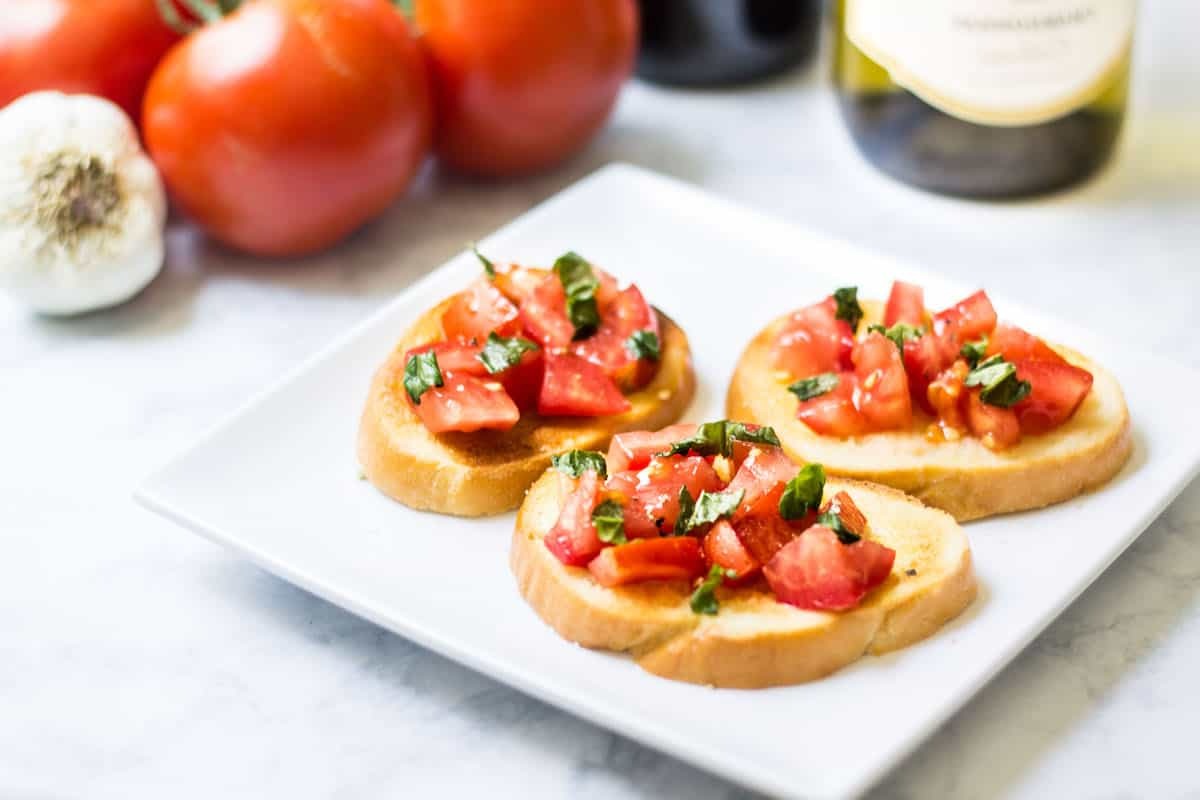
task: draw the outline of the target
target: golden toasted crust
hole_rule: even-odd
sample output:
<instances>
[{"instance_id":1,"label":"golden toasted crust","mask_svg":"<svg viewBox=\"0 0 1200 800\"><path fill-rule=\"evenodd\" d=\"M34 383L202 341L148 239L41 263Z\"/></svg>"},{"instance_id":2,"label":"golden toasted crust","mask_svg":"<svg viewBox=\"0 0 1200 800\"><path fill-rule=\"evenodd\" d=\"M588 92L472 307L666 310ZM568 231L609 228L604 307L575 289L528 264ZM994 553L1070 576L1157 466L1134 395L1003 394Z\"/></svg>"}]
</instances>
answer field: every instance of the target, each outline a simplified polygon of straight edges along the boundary
<instances>
[{"instance_id":1,"label":"golden toasted crust","mask_svg":"<svg viewBox=\"0 0 1200 800\"><path fill-rule=\"evenodd\" d=\"M510 551L510 564L520 592L536 613L563 637L586 647L627 652L647 671L671 679L729 688L758 688L799 683L825 676L867 654L888 652L927 637L970 605L978 589L965 533L950 516L889 488L848 480L830 479L825 495L847 490L868 519L872 538L898 551L891 576L855 610L842 613L805 611L777 602L765 586L718 589L720 609L716 616L696 615L688 606L692 587L682 582L653 582L610 589L598 585L586 569L563 566L546 547L542 539L556 520L569 480L551 470L534 484L519 512Z\"/></svg>"},{"instance_id":2,"label":"golden toasted crust","mask_svg":"<svg viewBox=\"0 0 1200 800\"><path fill-rule=\"evenodd\" d=\"M507 431L431 434L422 424L407 401L402 383L405 351L441 338L441 317L449 299L426 312L405 335L372 379L358 434L358 455L365 477L389 497L417 509L464 516L481 516L509 511L519 505L527 487L548 467L552 455L572 449L604 449L615 432L643 429L657 429L677 420L690 403L696 387L688 342L683 331L659 311L662 356L654 379L642 389L627 396L633 408L622 415L596 418L541 417L531 412L524 413L515 427Z\"/></svg>"},{"instance_id":3,"label":"golden toasted crust","mask_svg":"<svg viewBox=\"0 0 1200 800\"><path fill-rule=\"evenodd\" d=\"M952 442L930 442L924 435L924 428L931 420L920 413L913 430L879 433L846 439L819 436L795 417L797 401L786 389L787 380L770 369L770 348L787 315L774 320L748 344L736 367L727 395L727 416L773 426L792 458L823 463L828 473L891 485L964 521L1014 511L1037 508L1064 501L1109 481L1122 467L1133 449L1129 415L1120 387L1113 376L1100 365L1065 347L1053 346L1067 361L1090 371L1094 378L1093 388L1073 418L1048 434L1024 436L1017 446L995 453L971 436ZM879 317L879 303L863 303L867 324Z\"/></svg>"}]
</instances>

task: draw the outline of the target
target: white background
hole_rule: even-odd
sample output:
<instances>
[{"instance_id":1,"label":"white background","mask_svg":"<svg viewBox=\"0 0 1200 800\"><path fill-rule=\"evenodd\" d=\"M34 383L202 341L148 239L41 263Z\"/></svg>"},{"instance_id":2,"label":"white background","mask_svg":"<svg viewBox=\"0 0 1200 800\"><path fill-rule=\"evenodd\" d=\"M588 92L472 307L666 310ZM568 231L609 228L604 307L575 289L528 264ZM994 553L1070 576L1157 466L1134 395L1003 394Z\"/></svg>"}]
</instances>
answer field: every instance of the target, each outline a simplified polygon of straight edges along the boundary
<instances>
[{"instance_id":1,"label":"white background","mask_svg":"<svg viewBox=\"0 0 1200 800\"><path fill-rule=\"evenodd\" d=\"M819 68L746 90L691 93L631 86L612 125L587 153L552 174L513 184L478 184L429 171L413 195L337 250L302 262L261 263L230 253L178 223L171 229L169 269L145 294L121 310L67 322L42 320L0 303L0 632L0 797L420 796L431 793L600 797L740 795L736 787L533 701L307 595L132 505L129 491L144 475L277 376L459 249L601 164L620 159L661 170L791 220L855 240L980 284L1200 367L1200 341L1187 325L1200 294L1200 12L1182 3L1143 3L1133 113L1120 156L1109 170L1082 189L1033 203L980 204L928 196L894 184L860 161L846 137ZM877 789L878 797L1180 797L1200 793L1193 763L1200 639L1200 486L1193 485L1115 566L999 678ZM697 275L697 280L736 280L736 264L725 275Z\"/></svg>"}]
</instances>

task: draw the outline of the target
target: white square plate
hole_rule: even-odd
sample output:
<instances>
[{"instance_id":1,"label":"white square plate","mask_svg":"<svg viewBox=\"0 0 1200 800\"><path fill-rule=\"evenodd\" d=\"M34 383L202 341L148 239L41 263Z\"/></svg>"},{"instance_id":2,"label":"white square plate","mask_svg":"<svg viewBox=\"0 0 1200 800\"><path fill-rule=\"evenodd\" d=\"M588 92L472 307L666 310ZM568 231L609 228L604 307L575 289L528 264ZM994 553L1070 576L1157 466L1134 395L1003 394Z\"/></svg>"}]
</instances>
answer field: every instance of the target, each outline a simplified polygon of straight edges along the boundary
<instances>
[{"instance_id":1,"label":"white square plate","mask_svg":"<svg viewBox=\"0 0 1200 800\"><path fill-rule=\"evenodd\" d=\"M1200 375L1144 353L1137 353L996 296L1004 317L1101 359L1121 379L1134 421L1136 448L1128 468L1104 490L1050 509L968 525L983 591L969 612L932 639L887 657L866 659L826 680L795 687L757 691L713 690L651 677L626 658L570 646L537 619L518 595L506 563L513 514L470 521L415 512L385 499L359 477L354 450L357 422L370 376L413 317L478 274L475 258L465 253L441 267L227 420L181 457L149 478L136 496L144 505L244 555L274 573L399 634L565 709L744 784L778 795L837 798L863 791L970 697L1058 614L1125 549L1200 469L1200 428L1181 425L1200 389ZM667 178L618 164L599 171L518 219L482 243L483 250L501 259L544 264L570 248L638 284L691 335L700 385L689 419L722 418L726 383L743 343L769 318L827 294L834 286L857 284L865 297L883 297L894 277L923 283L933 307L950 303L973 290L854 246L760 216ZM1173 391L1160 391L1163 374L1172 375Z\"/></svg>"}]
</instances>

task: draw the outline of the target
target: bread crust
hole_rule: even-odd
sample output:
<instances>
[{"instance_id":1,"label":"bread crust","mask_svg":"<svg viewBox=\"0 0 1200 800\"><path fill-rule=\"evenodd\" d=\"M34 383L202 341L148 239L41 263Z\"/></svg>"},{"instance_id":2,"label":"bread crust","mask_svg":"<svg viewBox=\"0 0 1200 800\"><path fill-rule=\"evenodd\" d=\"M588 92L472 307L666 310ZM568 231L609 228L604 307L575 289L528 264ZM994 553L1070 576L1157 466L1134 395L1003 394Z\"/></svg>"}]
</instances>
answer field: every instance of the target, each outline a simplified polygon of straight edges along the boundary
<instances>
[{"instance_id":1,"label":"bread crust","mask_svg":"<svg viewBox=\"0 0 1200 800\"><path fill-rule=\"evenodd\" d=\"M1115 378L1099 364L1068 348L1051 344L1066 360L1093 373L1093 388L1073 417L1051 433L1024 436L1016 446L998 453L987 449L978 439L969 436L953 442L929 442L923 430L933 420L918 411L913 430L870 434L845 440L817 435L795 417L797 401L785 388L787 381L770 369L770 348L788 314L767 325L747 346L737 364L727 394L727 416L774 427L789 455L798 460L820 462L832 474L885 484L899 489L964 521L1059 503L1104 484L1120 471L1133 449L1130 421L1123 394ZM879 315L879 304L864 302L868 323Z\"/></svg>"},{"instance_id":2,"label":"bread crust","mask_svg":"<svg viewBox=\"0 0 1200 800\"><path fill-rule=\"evenodd\" d=\"M660 323L661 357L655 377L643 388L626 396L633 407L625 414L596 418L543 417L527 411L510 431L433 434L426 429L407 401L402 383L405 351L441 339L441 315L453 298L449 298L423 314L406 333L373 377L360 423L357 448L363 475L384 494L412 508L462 516L483 516L516 509L530 484L548 467L552 455L572 449L604 449L615 432L659 428L675 422L690 404L696 388L687 336L671 319L656 309Z\"/></svg>"},{"instance_id":3,"label":"bread crust","mask_svg":"<svg viewBox=\"0 0 1200 800\"><path fill-rule=\"evenodd\" d=\"M802 610L777 602L765 585L719 589L720 612L715 616L697 615L688 606L692 587L684 582L651 582L609 589L597 584L586 569L563 566L544 545L543 538L555 521L570 481L551 470L534 484L518 514L510 551L510 565L520 592L538 616L568 640L587 647L629 653L643 669L665 678L726 688L759 688L800 683L824 677L867 654L888 652L926 638L967 608L976 596L977 585L966 535L951 517L893 489L852 480L829 479L825 496L846 490L868 518L872 537L898 551L892 575L856 609L841 613Z\"/></svg>"}]
</instances>

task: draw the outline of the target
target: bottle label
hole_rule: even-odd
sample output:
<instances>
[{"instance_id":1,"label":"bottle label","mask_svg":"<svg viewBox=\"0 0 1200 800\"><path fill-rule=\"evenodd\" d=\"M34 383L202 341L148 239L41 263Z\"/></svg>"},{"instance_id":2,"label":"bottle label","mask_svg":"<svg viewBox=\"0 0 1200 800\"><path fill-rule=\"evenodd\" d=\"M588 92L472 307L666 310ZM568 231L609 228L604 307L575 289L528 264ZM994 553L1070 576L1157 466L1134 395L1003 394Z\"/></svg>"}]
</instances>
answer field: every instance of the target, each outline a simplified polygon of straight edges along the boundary
<instances>
[{"instance_id":1,"label":"bottle label","mask_svg":"<svg viewBox=\"0 0 1200 800\"><path fill-rule=\"evenodd\" d=\"M888 71L892 80L944 112L969 121L994 126L1028 125L1055 119L1091 102L1110 85L1130 52L1137 0L845 0L845 31L852 43Z\"/></svg>"}]
</instances>

